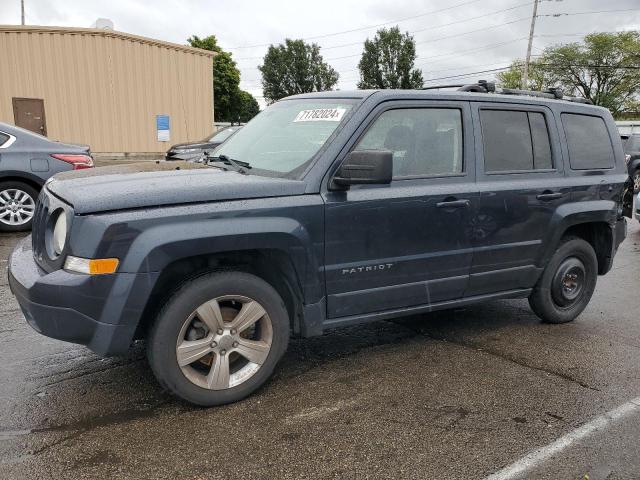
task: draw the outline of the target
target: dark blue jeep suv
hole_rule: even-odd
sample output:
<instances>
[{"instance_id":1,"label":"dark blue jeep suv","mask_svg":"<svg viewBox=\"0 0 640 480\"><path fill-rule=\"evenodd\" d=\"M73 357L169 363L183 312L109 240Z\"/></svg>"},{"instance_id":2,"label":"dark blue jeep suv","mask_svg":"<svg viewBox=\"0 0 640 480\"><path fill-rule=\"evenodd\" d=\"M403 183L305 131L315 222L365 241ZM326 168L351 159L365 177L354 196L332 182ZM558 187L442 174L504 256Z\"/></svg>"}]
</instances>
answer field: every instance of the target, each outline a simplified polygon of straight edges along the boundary
<instances>
[{"instance_id":1,"label":"dark blue jeep suv","mask_svg":"<svg viewBox=\"0 0 640 480\"><path fill-rule=\"evenodd\" d=\"M212 153L206 165L181 162L98 169L60 174L47 183L38 201L32 235L17 246L9 261L9 282L29 324L44 335L85 345L102 355L122 354L136 338L145 338L150 365L163 386L188 401L207 406L235 401L248 395L267 380L286 349L290 335L314 336L329 328L454 307L497 298L528 298L533 311L545 322L568 323L581 313L593 295L598 275L605 275L626 232L623 192L627 177L623 148L614 122L608 110L558 97L557 93L489 92L484 83L462 91L415 91L405 90L332 92L298 95L273 104Z\"/></svg>"}]
</instances>

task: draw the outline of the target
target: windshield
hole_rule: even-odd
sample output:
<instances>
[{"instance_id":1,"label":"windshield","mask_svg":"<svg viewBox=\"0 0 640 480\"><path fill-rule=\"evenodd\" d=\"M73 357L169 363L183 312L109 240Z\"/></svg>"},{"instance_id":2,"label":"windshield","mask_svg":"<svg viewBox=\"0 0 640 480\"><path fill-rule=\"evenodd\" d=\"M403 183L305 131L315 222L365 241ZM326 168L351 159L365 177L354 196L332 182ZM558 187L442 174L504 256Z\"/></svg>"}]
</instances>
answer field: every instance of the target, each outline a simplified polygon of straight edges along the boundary
<instances>
[{"instance_id":1,"label":"windshield","mask_svg":"<svg viewBox=\"0 0 640 480\"><path fill-rule=\"evenodd\" d=\"M236 131L241 127L228 127L221 130L220 130L211 135L208 141L217 141L221 142L224 141Z\"/></svg>"},{"instance_id":2,"label":"windshield","mask_svg":"<svg viewBox=\"0 0 640 480\"><path fill-rule=\"evenodd\" d=\"M313 157L342 122L348 111L353 107L355 100L342 100L330 99L324 100L308 99L281 101L269 107L254 118L235 135L214 150L212 156L217 157L223 155L234 160L250 163L251 168L272 172L280 176L293 175L301 170Z\"/></svg>"}]
</instances>

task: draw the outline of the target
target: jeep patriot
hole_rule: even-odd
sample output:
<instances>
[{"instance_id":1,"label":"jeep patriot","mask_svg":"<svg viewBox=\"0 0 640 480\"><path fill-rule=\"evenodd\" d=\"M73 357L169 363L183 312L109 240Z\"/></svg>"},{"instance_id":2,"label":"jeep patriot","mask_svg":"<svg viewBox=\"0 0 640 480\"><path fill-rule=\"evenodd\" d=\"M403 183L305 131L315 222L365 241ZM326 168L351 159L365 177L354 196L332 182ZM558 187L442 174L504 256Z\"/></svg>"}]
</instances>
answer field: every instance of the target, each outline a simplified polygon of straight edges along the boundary
<instances>
[{"instance_id":1,"label":"jeep patriot","mask_svg":"<svg viewBox=\"0 0 640 480\"><path fill-rule=\"evenodd\" d=\"M493 299L528 298L531 308L544 322L562 323L574 320L588 304L599 276L609 272L617 248L626 235L624 185L627 178L623 148L613 118L606 109L559 97L556 92L489 92L480 84L458 91L402 90L325 92L293 96L274 103L209 155L207 165L182 162L142 164L63 173L48 181L40 194L33 222L33 233L17 245L9 260L9 283L29 324L43 335L84 345L101 355L124 354L135 339L145 339L149 365L163 387L194 404L208 406L238 401L266 382L286 349L291 334L306 337L322 334L325 329L455 307Z\"/></svg>"}]
</instances>

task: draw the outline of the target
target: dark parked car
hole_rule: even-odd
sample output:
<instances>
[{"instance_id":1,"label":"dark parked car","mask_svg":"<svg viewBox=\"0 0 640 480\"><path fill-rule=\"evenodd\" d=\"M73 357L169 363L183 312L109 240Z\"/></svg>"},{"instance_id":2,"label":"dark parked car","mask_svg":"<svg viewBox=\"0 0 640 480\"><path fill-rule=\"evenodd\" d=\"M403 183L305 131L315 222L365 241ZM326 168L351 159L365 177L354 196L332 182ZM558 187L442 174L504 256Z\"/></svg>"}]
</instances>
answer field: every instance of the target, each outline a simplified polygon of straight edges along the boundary
<instances>
[{"instance_id":1,"label":"dark parked car","mask_svg":"<svg viewBox=\"0 0 640 480\"><path fill-rule=\"evenodd\" d=\"M243 126L230 126L221 129L204 139L200 141L189 143L184 143L173 145L168 151L166 155L166 160L176 160L199 161L203 159L205 152L212 150L221 144L237 131Z\"/></svg>"},{"instance_id":2,"label":"dark parked car","mask_svg":"<svg viewBox=\"0 0 640 480\"><path fill-rule=\"evenodd\" d=\"M627 135L622 137L629 176L633 184L634 193L640 193L640 133L634 133L636 134Z\"/></svg>"},{"instance_id":3,"label":"dark parked car","mask_svg":"<svg viewBox=\"0 0 640 480\"><path fill-rule=\"evenodd\" d=\"M38 194L47 179L57 173L70 170L92 167L93 161L88 147L57 142L27 130L4 123L0 123L0 231L21 231L30 229Z\"/></svg>"},{"instance_id":4,"label":"dark parked car","mask_svg":"<svg viewBox=\"0 0 640 480\"><path fill-rule=\"evenodd\" d=\"M287 348L290 334L307 337L321 334L325 329L507 298L528 298L533 311L546 323L572 322L590 302L598 276L606 274L626 233L622 194L627 175L621 141L611 114L604 108L545 97L488 93L385 90L313 93L286 98L269 107L213 152L208 165L191 163L128 166L124 172L108 168L57 175L45 188L38 205L32 237L19 242L9 260L9 282L29 324L44 335L85 345L101 355L123 354L136 338L145 338L150 365L163 387L194 404L210 406L239 400L259 388L270 376Z\"/></svg>"}]
</instances>

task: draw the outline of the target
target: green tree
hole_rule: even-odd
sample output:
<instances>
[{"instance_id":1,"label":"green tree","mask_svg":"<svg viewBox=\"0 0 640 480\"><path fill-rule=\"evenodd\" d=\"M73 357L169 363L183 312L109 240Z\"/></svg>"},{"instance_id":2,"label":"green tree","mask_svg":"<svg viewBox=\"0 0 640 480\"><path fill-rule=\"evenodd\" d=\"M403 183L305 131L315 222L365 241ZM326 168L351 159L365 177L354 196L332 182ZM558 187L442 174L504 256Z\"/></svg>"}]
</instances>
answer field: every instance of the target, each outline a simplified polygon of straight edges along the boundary
<instances>
[{"instance_id":1,"label":"green tree","mask_svg":"<svg viewBox=\"0 0 640 480\"><path fill-rule=\"evenodd\" d=\"M503 87L517 89L521 88L522 80L524 72L524 60L515 60L511 65L508 70L498 73L497 76L498 83ZM531 61L529 67L528 84L525 88L533 90L541 90L550 86L550 80L548 72L539 61Z\"/></svg>"},{"instance_id":2,"label":"green tree","mask_svg":"<svg viewBox=\"0 0 640 480\"><path fill-rule=\"evenodd\" d=\"M544 51L541 61L548 70L552 80L563 87L566 92L590 99L596 104L610 109L614 115L623 110L626 104L638 99L640 91L640 31L614 33L595 33L586 36L583 43L575 43L549 48Z\"/></svg>"},{"instance_id":3,"label":"green tree","mask_svg":"<svg viewBox=\"0 0 640 480\"><path fill-rule=\"evenodd\" d=\"M421 70L413 68L416 57L415 41L409 33L402 34L397 26L389 29L382 29L378 30L373 40L367 39L364 44L364 50L358 66L360 73L360 80L357 88L365 89L369 88L390 89L414 89L421 88L424 82Z\"/></svg>"},{"instance_id":4,"label":"green tree","mask_svg":"<svg viewBox=\"0 0 640 480\"><path fill-rule=\"evenodd\" d=\"M528 87L537 89L553 86L560 86L565 94L578 96L589 99L595 104L610 109L615 116L634 107L640 100L640 31L613 33L596 33L585 36L584 41L548 47L537 61L532 62L530 80ZM522 61L515 61L509 70L498 75L504 87L518 87L522 73Z\"/></svg>"},{"instance_id":5,"label":"green tree","mask_svg":"<svg viewBox=\"0 0 640 480\"><path fill-rule=\"evenodd\" d=\"M337 83L339 76L335 70L325 62L320 54L320 47L316 44L308 44L301 40L286 39L284 44L271 45L264 57L263 64L258 67L262 74L263 94L267 102L271 103L284 97L291 95L332 89Z\"/></svg>"},{"instance_id":6,"label":"green tree","mask_svg":"<svg viewBox=\"0 0 640 480\"><path fill-rule=\"evenodd\" d=\"M233 116L237 115L240 90L239 86L240 80L240 72L232 58L231 53L223 51L218 45L214 35L203 38L194 35L187 40L192 47L199 48L216 52L216 55L213 60L213 75L214 107L215 121L237 121Z\"/></svg>"},{"instance_id":7,"label":"green tree","mask_svg":"<svg viewBox=\"0 0 640 480\"><path fill-rule=\"evenodd\" d=\"M260 109L257 100L248 92L241 90L239 93L238 110L236 114L237 121L242 122L248 122L252 118L259 113Z\"/></svg>"}]
</instances>

